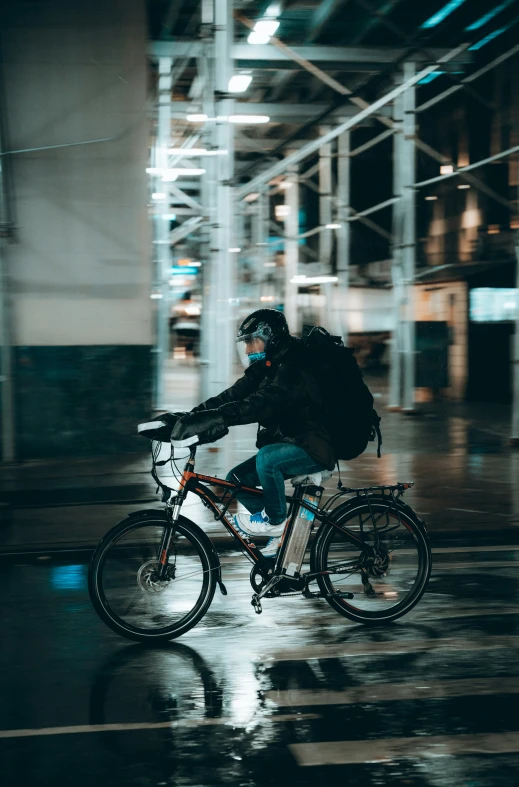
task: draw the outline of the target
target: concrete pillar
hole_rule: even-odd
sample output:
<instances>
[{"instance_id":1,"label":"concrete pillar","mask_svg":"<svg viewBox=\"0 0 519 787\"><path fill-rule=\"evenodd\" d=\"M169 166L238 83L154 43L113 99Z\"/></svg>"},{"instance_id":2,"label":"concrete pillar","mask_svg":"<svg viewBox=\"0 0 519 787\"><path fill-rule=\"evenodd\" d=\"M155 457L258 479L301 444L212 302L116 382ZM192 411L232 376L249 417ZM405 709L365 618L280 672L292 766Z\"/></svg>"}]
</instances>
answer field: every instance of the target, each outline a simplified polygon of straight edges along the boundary
<instances>
[{"instance_id":1,"label":"concrete pillar","mask_svg":"<svg viewBox=\"0 0 519 787\"><path fill-rule=\"evenodd\" d=\"M169 222L166 218L170 211L168 184L162 182L162 175L158 174L154 179L154 193L162 193L166 197L156 202L153 217L153 231L155 247L154 260L154 292L156 308L156 320L155 371L154 404L157 409L164 409L167 405L164 382L166 367L169 354L169 342L170 338L169 321L170 304L169 299L169 280L171 273L172 256L169 241ZM171 114L172 58L164 57L159 59L158 112L157 132L153 167L164 171L168 166L168 148L171 144Z\"/></svg>"},{"instance_id":2,"label":"concrete pillar","mask_svg":"<svg viewBox=\"0 0 519 787\"><path fill-rule=\"evenodd\" d=\"M512 418L511 441L514 446L519 446L519 307L516 312L515 329L515 333L513 347L513 397ZM515 246L516 256L516 286L518 294L519 292L519 229L516 234L516 242Z\"/></svg>"},{"instance_id":3,"label":"concrete pillar","mask_svg":"<svg viewBox=\"0 0 519 787\"><path fill-rule=\"evenodd\" d=\"M26 5L9 0L3 5L0 35L5 91L4 111L9 129L11 150L24 151L10 156L18 241L7 248L13 287L13 353L17 408L17 440L20 458L90 454L146 449L146 443L136 435L136 424L149 416L152 404L152 357L151 242L147 203L148 130L147 101L147 26L144 0L108 3L103 0L48 0L27 12Z\"/></svg>"},{"instance_id":4,"label":"concrete pillar","mask_svg":"<svg viewBox=\"0 0 519 787\"><path fill-rule=\"evenodd\" d=\"M319 149L319 223L322 227L332 223L332 143L326 143ZM324 275L329 275L331 271L331 261L333 236L331 230L323 230L319 235L319 248L320 272ZM330 130L327 128L321 128L319 133L323 134Z\"/></svg>"},{"instance_id":5,"label":"concrete pillar","mask_svg":"<svg viewBox=\"0 0 519 787\"><path fill-rule=\"evenodd\" d=\"M403 316L403 409L406 413L414 411L414 395L416 370L414 284L416 263L416 218L414 185L416 181L416 157L414 140L415 134L415 89L414 85L403 93L403 136L401 152L402 182L403 233L402 264L404 283L405 310ZM404 82L415 75L415 64L408 62L404 64L403 75Z\"/></svg>"},{"instance_id":6,"label":"concrete pillar","mask_svg":"<svg viewBox=\"0 0 519 787\"><path fill-rule=\"evenodd\" d=\"M395 317L391 351L390 386L389 408L410 412L414 409L415 363L414 288L416 245L415 199L414 193L415 173L415 149L414 145L415 123L414 115L415 99L415 88L410 87L394 101L394 118L396 126L394 137L394 194L400 197L393 210L393 232L394 238L392 272ZM403 80L411 78L415 70L414 63L404 63Z\"/></svg>"},{"instance_id":7,"label":"concrete pillar","mask_svg":"<svg viewBox=\"0 0 519 787\"><path fill-rule=\"evenodd\" d=\"M298 333L299 329L297 302L298 285L292 282L293 278L298 275L298 266L299 242L297 238L299 231L299 187L297 170L289 170L286 180L289 186L285 191L285 204L288 212L284 220L285 232L287 239L285 243L285 314L288 324L291 333Z\"/></svg>"},{"instance_id":8,"label":"concrete pillar","mask_svg":"<svg viewBox=\"0 0 519 787\"><path fill-rule=\"evenodd\" d=\"M337 246L337 275L339 280L336 289L334 320L334 333L342 336L344 343L348 344L348 317L347 313L348 305L349 272L350 258L350 232L351 226L349 221L350 191L350 133L348 130L338 138L338 174L337 191L338 207L337 218L340 228L336 230Z\"/></svg>"}]
</instances>

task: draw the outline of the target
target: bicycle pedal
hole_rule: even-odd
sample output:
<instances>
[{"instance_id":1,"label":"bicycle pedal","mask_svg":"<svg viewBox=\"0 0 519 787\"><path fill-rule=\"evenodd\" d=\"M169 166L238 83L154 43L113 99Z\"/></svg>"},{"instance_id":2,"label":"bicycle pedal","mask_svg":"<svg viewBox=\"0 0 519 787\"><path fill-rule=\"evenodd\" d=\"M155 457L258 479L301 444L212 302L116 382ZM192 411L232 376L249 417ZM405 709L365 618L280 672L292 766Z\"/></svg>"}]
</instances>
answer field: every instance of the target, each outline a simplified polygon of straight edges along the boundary
<instances>
[{"instance_id":1,"label":"bicycle pedal","mask_svg":"<svg viewBox=\"0 0 519 787\"><path fill-rule=\"evenodd\" d=\"M251 600L251 603L257 615L262 613L262 607L260 599L255 595L254 595Z\"/></svg>"}]
</instances>

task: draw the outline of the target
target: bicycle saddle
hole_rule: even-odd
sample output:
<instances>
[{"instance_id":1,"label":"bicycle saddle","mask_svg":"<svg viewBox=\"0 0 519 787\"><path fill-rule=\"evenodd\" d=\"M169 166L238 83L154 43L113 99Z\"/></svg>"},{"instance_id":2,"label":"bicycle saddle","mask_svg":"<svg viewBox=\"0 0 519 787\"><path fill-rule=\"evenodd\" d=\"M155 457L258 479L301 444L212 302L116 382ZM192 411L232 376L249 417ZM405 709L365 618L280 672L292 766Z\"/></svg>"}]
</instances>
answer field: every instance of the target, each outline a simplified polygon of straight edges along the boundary
<instances>
[{"instance_id":1,"label":"bicycle saddle","mask_svg":"<svg viewBox=\"0 0 519 787\"><path fill-rule=\"evenodd\" d=\"M324 470L324 471L312 473L312 474L301 475L295 476L291 478L291 482L293 486L300 485L311 485L320 486L322 482L328 479L333 475L332 471Z\"/></svg>"}]
</instances>

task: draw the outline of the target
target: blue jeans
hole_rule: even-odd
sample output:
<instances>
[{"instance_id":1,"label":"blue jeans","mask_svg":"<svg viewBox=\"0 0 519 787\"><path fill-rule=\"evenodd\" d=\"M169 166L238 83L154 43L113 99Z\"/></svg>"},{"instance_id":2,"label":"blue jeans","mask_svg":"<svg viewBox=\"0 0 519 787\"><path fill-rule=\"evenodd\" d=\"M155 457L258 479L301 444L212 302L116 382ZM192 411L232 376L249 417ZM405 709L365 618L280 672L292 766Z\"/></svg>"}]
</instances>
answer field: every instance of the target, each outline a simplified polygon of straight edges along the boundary
<instances>
[{"instance_id":1,"label":"blue jeans","mask_svg":"<svg viewBox=\"0 0 519 787\"><path fill-rule=\"evenodd\" d=\"M256 513L264 509L269 518L271 524L276 525L282 523L286 518L287 513L284 480L294 476L322 471L326 469L314 459L301 447L292 443L278 443L262 447L256 455L233 468L226 477L227 481L235 482L240 481L244 486L254 487L261 486L263 490L263 496L255 496L242 491L238 493L237 498L247 509L251 513Z\"/></svg>"}]
</instances>

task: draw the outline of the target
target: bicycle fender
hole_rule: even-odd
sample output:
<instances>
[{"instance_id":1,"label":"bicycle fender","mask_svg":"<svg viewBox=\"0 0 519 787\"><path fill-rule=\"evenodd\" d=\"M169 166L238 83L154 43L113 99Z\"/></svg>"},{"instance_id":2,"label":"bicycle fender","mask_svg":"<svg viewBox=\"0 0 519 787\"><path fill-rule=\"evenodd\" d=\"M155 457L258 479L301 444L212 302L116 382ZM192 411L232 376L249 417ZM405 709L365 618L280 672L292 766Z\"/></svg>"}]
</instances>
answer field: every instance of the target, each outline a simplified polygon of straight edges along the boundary
<instances>
[{"instance_id":1,"label":"bicycle fender","mask_svg":"<svg viewBox=\"0 0 519 787\"><path fill-rule=\"evenodd\" d=\"M396 498L393 503L396 507L412 520L421 531L425 538L429 540L426 524L417 514L410 505L409 505L400 498ZM357 507L361 503L366 502L366 498L357 496L346 501L337 507L334 512L344 513ZM372 503L388 505L388 497L381 495L369 495L369 499Z\"/></svg>"}]
</instances>

